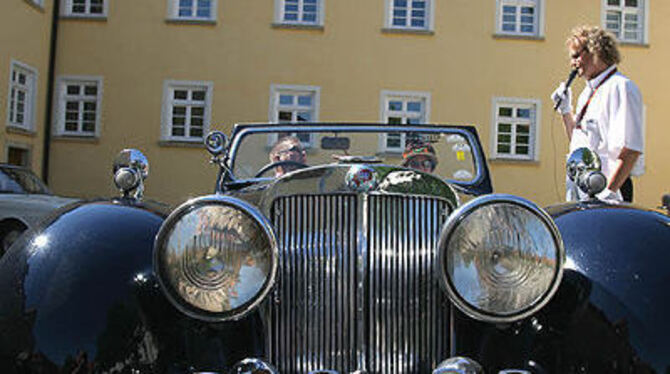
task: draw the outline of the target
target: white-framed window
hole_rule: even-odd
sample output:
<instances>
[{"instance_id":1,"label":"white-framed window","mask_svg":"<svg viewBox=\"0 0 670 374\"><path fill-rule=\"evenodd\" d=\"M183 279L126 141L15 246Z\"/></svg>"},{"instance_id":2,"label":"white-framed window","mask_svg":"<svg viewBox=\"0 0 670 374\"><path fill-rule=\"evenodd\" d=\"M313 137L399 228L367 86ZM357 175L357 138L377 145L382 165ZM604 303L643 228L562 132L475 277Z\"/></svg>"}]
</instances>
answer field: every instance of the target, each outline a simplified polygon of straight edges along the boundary
<instances>
[{"instance_id":1,"label":"white-framed window","mask_svg":"<svg viewBox=\"0 0 670 374\"><path fill-rule=\"evenodd\" d=\"M107 15L108 0L63 0L61 3L61 14L70 17L101 18L105 18Z\"/></svg>"},{"instance_id":2,"label":"white-framed window","mask_svg":"<svg viewBox=\"0 0 670 374\"><path fill-rule=\"evenodd\" d=\"M492 103L493 111L491 147L491 154L494 159L525 160L537 161L539 154L538 146L540 115L541 111L540 100L534 99L506 98L494 98Z\"/></svg>"},{"instance_id":3,"label":"white-framed window","mask_svg":"<svg viewBox=\"0 0 670 374\"><path fill-rule=\"evenodd\" d=\"M430 94L426 92L400 91L382 91L380 100L381 110L381 122L391 125L421 124L429 122L430 104ZM405 133L390 133L381 135L379 139L379 147L381 152L388 152L401 153L405 148L406 137Z\"/></svg>"},{"instance_id":4,"label":"white-framed window","mask_svg":"<svg viewBox=\"0 0 670 374\"><path fill-rule=\"evenodd\" d=\"M201 142L209 131L211 115L211 107L213 92L213 83L204 81L183 81L169 80L164 83L164 90L162 130L162 139L170 141L195 142Z\"/></svg>"},{"instance_id":5,"label":"white-framed window","mask_svg":"<svg viewBox=\"0 0 670 374\"><path fill-rule=\"evenodd\" d=\"M99 136L100 130L100 118L102 97L103 81L102 77L80 76L65 76L58 79L56 125L55 134L61 136L72 136L95 137Z\"/></svg>"},{"instance_id":6,"label":"white-framed window","mask_svg":"<svg viewBox=\"0 0 670 374\"><path fill-rule=\"evenodd\" d=\"M178 20L207 21L212 21L216 20L217 0L168 0L169 19Z\"/></svg>"},{"instance_id":7,"label":"white-framed window","mask_svg":"<svg viewBox=\"0 0 670 374\"><path fill-rule=\"evenodd\" d=\"M543 11L543 0L497 0L496 19L496 27L497 33L501 35L524 36L532 36L539 37L543 35L543 26L544 20Z\"/></svg>"},{"instance_id":8,"label":"white-framed window","mask_svg":"<svg viewBox=\"0 0 670 374\"><path fill-rule=\"evenodd\" d=\"M433 0L386 0L386 15L385 24L387 28L394 29L417 30L433 30L434 19L433 10Z\"/></svg>"},{"instance_id":9,"label":"white-framed window","mask_svg":"<svg viewBox=\"0 0 670 374\"><path fill-rule=\"evenodd\" d=\"M324 0L275 0L275 22L279 24L308 25L322 26L324 17Z\"/></svg>"},{"instance_id":10,"label":"white-framed window","mask_svg":"<svg viewBox=\"0 0 670 374\"><path fill-rule=\"evenodd\" d=\"M34 131L35 127L35 121L37 81L37 70L27 65L12 59L11 63L8 94L7 125L11 127L19 128L23 130Z\"/></svg>"},{"instance_id":11,"label":"white-framed window","mask_svg":"<svg viewBox=\"0 0 670 374\"><path fill-rule=\"evenodd\" d=\"M279 85L271 84L269 120L272 123L288 123L311 122L318 122L319 118L320 92L320 87L314 86L292 85ZM314 141L313 134L305 133L293 133L289 135L297 136L300 140L305 148L311 147ZM269 145L274 144L277 140L276 134L269 137Z\"/></svg>"},{"instance_id":12,"label":"white-framed window","mask_svg":"<svg viewBox=\"0 0 670 374\"><path fill-rule=\"evenodd\" d=\"M648 9L648 0L603 0L603 24L605 29L613 33L620 41L630 43L646 43L646 32L648 21L648 17L645 10Z\"/></svg>"}]
</instances>

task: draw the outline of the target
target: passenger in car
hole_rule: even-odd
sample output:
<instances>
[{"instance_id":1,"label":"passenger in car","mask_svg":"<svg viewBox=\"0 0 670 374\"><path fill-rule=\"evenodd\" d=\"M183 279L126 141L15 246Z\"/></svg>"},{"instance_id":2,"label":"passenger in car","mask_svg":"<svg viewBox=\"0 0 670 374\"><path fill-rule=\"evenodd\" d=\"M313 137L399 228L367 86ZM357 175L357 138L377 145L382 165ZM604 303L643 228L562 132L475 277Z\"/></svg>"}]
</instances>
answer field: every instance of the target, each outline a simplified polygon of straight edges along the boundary
<instances>
[{"instance_id":1,"label":"passenger in car","mask_svg":"<svg viewBox=\"0 0 670 374\"><path fill-rule=\"evenodd\" d=\"M432 173L434 171L438 161L437 160L434 147L429 143L418 140L414 140L412 141L408 141L404 152L403 153L403 161L402 166L410 168L428 173Z\"/></svg>"},{"instance_id":2,"label":"passenger in car","mask_svg":"<svg viewBox=\"0 0 670 374\"><path fill-rule=\"evenodd\" d=\"M284 136L275 143L269 154L270 163L283 163L275 168L275 176L279 177L287 173L305 166L307 162L306 153L299 139L294 136Z\"/></svg>"}]
</instances>

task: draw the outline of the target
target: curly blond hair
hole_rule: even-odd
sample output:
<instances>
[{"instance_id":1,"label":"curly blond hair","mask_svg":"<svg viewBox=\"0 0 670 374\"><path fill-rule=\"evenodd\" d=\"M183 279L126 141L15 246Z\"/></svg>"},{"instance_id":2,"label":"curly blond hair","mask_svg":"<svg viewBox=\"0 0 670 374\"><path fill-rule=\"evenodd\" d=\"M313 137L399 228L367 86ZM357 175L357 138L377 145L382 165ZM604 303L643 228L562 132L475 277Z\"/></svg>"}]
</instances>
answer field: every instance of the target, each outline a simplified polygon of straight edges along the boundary
<instances>
[{"instance_id":1,"label":"curly blond hair","mask_svg":"<svg viewBox=\"0 0 670 374\"><path fill-rule=\"evenodd\" d=\"M580 26L573 29L570 35L566 41L566 45L570 48L579 49L584 48L590 53L598 57L604 63L609 66L620 62L621 58L618 48L618 44L616 38L612 33L602 29L597 26Z\"/></svg>"}]
</instances>

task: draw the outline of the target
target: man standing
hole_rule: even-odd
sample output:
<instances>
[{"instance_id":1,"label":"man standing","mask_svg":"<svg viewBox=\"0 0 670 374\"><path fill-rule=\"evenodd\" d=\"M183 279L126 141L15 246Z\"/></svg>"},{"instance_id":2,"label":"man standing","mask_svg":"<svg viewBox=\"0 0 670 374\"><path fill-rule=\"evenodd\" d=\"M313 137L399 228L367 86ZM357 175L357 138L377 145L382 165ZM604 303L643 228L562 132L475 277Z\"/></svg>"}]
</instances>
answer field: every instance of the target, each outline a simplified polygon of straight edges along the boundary
<instances>
[{"instance_id":1,"label":"man standing","mask_svg":"<svg viewBox=\"0 0 670 374\"><path fill-rule=\"evenodd\" d=\"M602 171L607 178L607 188L597 196L605 200L632 201L633 195L632 183L630 179L631 170L644 167L636 164L644 148L642 117L642 99L638 88L632 81L618 71L616 64L621 60L614 35L597 27L583 26L574 29L566 42L570 56L571 66L587 84L577 100L577 110L573 116L570 89L565 90L565 84L561 83L551 97L554 103L561 102L557 109L561 115L570 144L570 152L581 147L587 147L598 154L602 163ZM566 200L571 201L583 198L581 191L568 179L567 183Z\"/></svg>"}]
</instances>

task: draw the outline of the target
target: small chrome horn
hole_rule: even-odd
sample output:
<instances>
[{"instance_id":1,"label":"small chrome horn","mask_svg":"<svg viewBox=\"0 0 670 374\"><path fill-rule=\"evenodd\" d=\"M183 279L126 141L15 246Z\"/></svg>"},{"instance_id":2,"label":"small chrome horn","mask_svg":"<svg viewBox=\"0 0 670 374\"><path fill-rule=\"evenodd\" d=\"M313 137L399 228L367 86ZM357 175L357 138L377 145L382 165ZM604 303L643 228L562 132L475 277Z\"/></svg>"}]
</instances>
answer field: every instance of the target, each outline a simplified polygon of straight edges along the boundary
<instances>
[{"instance_id":1,"label":"small chrome horn","mask_svg":"<svg viewBox=\"0 0 670 374\"><path fill-rule=\"evenodd\" d=\"M214 156L218 156L224 152L228 142L227 138L225 134L219 131L211 131L207 136L204 143L208 151Z\"/></svg>"},{"instance_id":2,"label":"small chrome horn","mask_svg":"<svg viewBox=\"0 0 670 374\"><path fill-rule=\"evenodd\" d=\"M601 170L601 161L598 155L594 152L587 148L583 147L577 149L571 153L566 165L568 177L585 193L591 198L606 188L607 180Z\"/></svg>"},{"instance_id":3,"label":"small chrome horn","mask_svg":"<svg viewBox=\"0 0 670 374\"><path fill-rule=\"evenodd\" d=\"M144 193L144 180L148 177L149 171L149 164L147 159L140 150L132 149L124 149L115 158L113 166L114 182L124 198L132 197L137 200L141 200Z\"/></svg>"}]
</instances>

